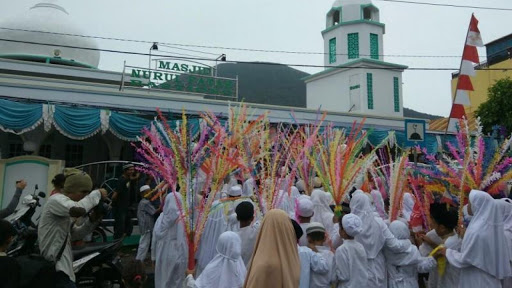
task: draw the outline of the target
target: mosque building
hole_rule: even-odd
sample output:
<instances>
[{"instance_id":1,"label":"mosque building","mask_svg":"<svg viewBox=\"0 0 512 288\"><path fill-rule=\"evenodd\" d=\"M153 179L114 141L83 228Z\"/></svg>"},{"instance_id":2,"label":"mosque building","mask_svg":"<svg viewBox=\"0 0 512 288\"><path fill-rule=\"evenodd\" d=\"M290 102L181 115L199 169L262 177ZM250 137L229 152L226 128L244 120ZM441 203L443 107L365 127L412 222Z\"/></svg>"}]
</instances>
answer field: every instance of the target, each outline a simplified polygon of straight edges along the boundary
<instances>
[{"instance_id":1,"label":"mosque building","mask_svg":"<svg viewBox=\"0 0 512 288\"><path fill-rule=\"evenodd\" d=\"M158 63L156 71L146 71L142 68L134 68L116 72L97 69L100 62L100 47L94 38L72 36L89 34L74 24L72 15L57 0L43 0L24 13L0 22L0 58L0 179L6 178L1 163L26 154L61 161L62 166L71 167L94 162L112 160L135 161L135 152L131 142L136 141L143 128L149 127L158 107L171 121L171 126L178 124L183 108L188 115L192 130L199 129L199 114L204 111L210 111L219 115L227 115L230 107L237 107L244 95L239 95L239 79L208 75L212 70L196 68L186 63ZM393 132L393 142L401 145L405 141L403 112L402 73L407 66L383 62L383 38L385 26L380 20L379 9L369 0L336 0L331 10L327 12L326 28L322 33L326 53L325 66L336 66L305 78L307 107L280 106L258 103L246 103L255 115L268 111L270 122L292 122L289 111L293 110L294 122L298 124L315 122L318 117L318 108L328 111L326 121L340 127L349 127L365 118L365 129L372 129L370 144L378 144ZM441 144L439 136L427 134L426 141L428 150L436 151Z\"/></svg>"}]
</instances>

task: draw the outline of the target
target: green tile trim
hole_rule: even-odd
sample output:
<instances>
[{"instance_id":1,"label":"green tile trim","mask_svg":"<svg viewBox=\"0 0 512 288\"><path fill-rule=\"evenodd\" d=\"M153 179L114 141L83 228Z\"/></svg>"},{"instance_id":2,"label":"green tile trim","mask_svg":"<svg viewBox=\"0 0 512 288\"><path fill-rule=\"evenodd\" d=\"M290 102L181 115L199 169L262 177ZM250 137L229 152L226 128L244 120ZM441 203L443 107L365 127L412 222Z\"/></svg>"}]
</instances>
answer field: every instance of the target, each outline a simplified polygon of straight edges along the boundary
<instances>
[{"instance_id":1,"label":"green tile trim","mask_svg":"<svg viewBox=\"0 0 512 288\"><path fill-rule=\"evenodd\" d=\"M337 61L336 56L336 38L333 38L329 40L329 63L331 64L336 62Z\"/></svg>"},{"instance_id":2,"label":"green tile trim","mask_svg":"<svg viewBox=\"0 0 512 288\"><path fill-rule=\"evenodd\" d=\"M359 89L360 87L360 85L353 85L355 86L351 86L350 89L351 90Z\"/></svg>"},{"instance_id":3,"label":"green tile trim","mask_svg":"<svg viewBox=\"0 0 512 288\"><path fill-rule=\"evenodd\" d=\"M400 112L400 106L399 87L399 79L398 77L394 77L393 80L394 102L394 111L396 112Z\"/></svg>"},{"instance_id":4,"label":"green tile trim","mask_svg":"<svg viewBox=\"0 0 512 288\"><path fill-rule=\"evenodd\" d=\"M359 34L357 33L351 33L347 34L347 39L348 59L355 59L359 58Z\"/></svg>"},{"instance_id":5,"label":"green tile trim","mask_svg":"<svg viewBox=\"0 0 512 288\"><path fill-rule=\"evenodd\" d=\"M367 73L367 95L368 105L368 109L372 110L374 109L373 88L373 77L372 73Z\"/></svg>"},{"instance_id":6,"label":"green tile trim","mask_svg":"<svg viewBox=\"0 0 512 288\"><path fill-rule=\"evenodd\" d=\"M376 34L370 33L370 58L372 59L379 60L379 45L378 34Z\"/></svg>"},{"instance_id":7,"label":"green tile trim","mask_svg":"<svg viewBox=\"0 0 512 288\"><path fill-rule=\"evenodd\" d=\"M337 28L341 26L351 25L358 24L363 24L361 23L367 24L374 25L385 28L385 24L376 21L362 20L352 20L354 21L341 22L338 24L330 27L322 31L321 33L324 34Z\"/></svg>"}]
</instances>

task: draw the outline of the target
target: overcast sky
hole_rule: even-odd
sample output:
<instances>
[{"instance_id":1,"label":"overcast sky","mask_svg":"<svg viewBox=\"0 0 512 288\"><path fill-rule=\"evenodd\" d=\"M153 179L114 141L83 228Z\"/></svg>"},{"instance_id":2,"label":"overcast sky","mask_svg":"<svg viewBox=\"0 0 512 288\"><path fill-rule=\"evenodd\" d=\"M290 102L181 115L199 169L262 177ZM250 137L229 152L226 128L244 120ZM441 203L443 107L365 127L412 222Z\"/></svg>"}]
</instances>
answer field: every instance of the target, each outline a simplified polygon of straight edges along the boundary
<instances>
[{"instance_id":1,"label":"overcast sky","mask_svg":"<svg viewBox=\"0 0 512 288\"><path fill-rule=\"evenodd\" d=\"M63 6L88 35L185 44L273 50L323 52L323 40L320 32L325 28L325 15L334 1L330 0L149 0L142 1L126 0L59 0L59 4ZM469 21L472 11L478 17L484 44L512 32L512 11L496 11L425 6L387 2L372 0L380 10L381 21L387 25L384 40L384 55L461 55ZM451 103L450 87L451 71L406 71L403 78L404 106L422 112L444 116L449 114ZM323 65L323 55L304 55L254 52L219 49L200 49L220 55L225 52L229 60L278 62L288 64ZM411 67L451 68L460 66L460 58L413 58L384 56L385 61L407 65ZM129 65L148 66L148 57L107 53L101 52L100 69L121 71L125 59ZM8 9L0 9L0 20L21 14L35 4L44 0L20 0L16 1L0 0L1 6ZM512 0L418 0L418 1L507 8L512 8ZM150 45L106 40L97 40L101 48L147 53ZM160 50L189 54L202 55L184 51L161 47ZM311 73L318 72L322 68L296 68ZM485 60L485 49L480 51L481 61Z\"/></svg>"}]
</instances>

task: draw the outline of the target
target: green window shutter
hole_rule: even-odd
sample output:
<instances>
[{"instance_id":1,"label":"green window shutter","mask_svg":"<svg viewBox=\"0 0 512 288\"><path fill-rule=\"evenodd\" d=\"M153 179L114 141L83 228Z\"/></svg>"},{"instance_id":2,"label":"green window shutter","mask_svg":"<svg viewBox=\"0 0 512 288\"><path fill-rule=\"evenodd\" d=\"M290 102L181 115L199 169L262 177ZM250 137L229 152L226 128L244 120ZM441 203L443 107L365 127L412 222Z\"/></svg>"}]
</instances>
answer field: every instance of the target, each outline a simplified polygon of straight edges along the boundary
<instances>
[{"instance_id":1,"label":"green window shutter","mask_svg":"<svg viewBox=\"0 0 512 288\"><path fill-rule=\"evenodd\" d=\"M373 93L373 77L372 73L367 73L367 95L368 109L374 110Z\"/></svg>"},{"instance_id":2,"label":"green window shutter","mask_svg":"<svg viewBox=\"0 0 512 288\"><path fill-rule=\"evenodd\" d=\"M348 59L355 59L359 58L359 34L357 33L350 33L347 35L348 39Z\"/></svg>"},{"instance_id":3,"label":"green window shutter","mask_svg":"<svg viewBox=\"0 0 512 288\"><path fill-rule=\"evenodd\" d=\"M399 79L398 77L394 77L393 81L394 97L394 111L396 112L400 112L400 105L399 88Z\"/></svg>"},{"instance_id":4,"label":"green window shutter","mask_svg":"<svg viewBox=\"0 0 512 288\"><path fill-rule=\"evenodd\" d=\"M336 62L336 38L333 38L329 40L329 63L331 64Z\"/></svg>"},{"instance_id":5,"label":"green window shutter","mask_svg":"<svg viewBox=\"0 0 512 288\"><path fill-rule=\"evenodd\" d=\"M370 51L371 59L374 59L379 60L379 48L378 35L376 34L371 33L370 36Z\"/></svg>"}]
</instances>

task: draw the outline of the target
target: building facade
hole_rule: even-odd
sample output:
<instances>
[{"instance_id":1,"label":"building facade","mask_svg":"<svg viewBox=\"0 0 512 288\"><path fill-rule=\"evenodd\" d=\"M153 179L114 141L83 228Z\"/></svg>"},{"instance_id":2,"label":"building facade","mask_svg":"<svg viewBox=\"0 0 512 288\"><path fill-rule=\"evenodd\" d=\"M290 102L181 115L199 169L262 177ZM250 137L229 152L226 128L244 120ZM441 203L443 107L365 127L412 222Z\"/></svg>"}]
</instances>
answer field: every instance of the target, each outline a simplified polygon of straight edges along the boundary
<instances>
[{"instance_id":1,"label":"building facade","mask_svg":"<svg viewBox=\"0 0 512 288\"><path fill-rule=\"evenodd\" d=\"M380 10L369 0L350 0L344 1L336 0L326 16L326 29L322 31L324 43L324 66L328 67L323 71L305 78L307 89L307 107L313 109L321 108L332 111L391 117L403 117L402 73L408 66L385 62L383 55L383 36L385 32L385 24L380 22Z\"/></svg>"}]
</instances>

